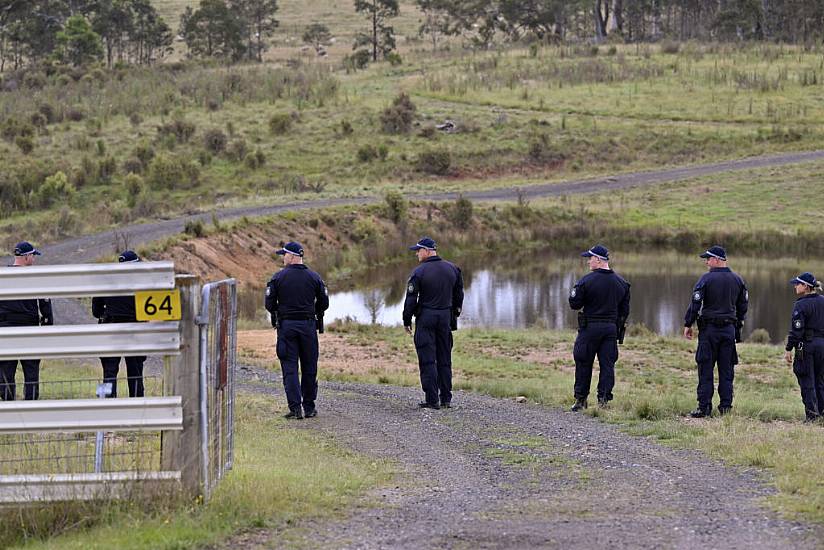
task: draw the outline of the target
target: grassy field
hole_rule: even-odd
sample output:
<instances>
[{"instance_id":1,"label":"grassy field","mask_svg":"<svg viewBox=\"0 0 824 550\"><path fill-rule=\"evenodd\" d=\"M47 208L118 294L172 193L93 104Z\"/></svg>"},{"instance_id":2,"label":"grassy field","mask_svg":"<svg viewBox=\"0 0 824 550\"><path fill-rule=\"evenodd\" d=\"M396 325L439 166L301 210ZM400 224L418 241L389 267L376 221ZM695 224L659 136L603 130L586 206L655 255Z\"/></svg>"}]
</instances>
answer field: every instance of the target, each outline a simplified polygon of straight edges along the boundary
<instances>
[{"instance_id":1,"label":"grassy field","mask_svg":"<svg viewBox=\"0 0 824 550\"><path fill-rule=\"evenodd\" d=\"M389 189L417 192L527 186L534 183L779 151L813 149L821 143L819 87L820 53L776 46L728 47L686 47L677 54L660 53L657 47L619 46L613 56L605 46L595 55L587 48L552 47L479 53L456 51L434 55L410 49L402 66L378 65L350 74L334 62L306 60L294 63L226 68L213 65L169 65L151 70L93 71L76 82L64 75L49 77L44 88L0 94L0 111L8 116L0 149L8 166L0 199L4 206L0 232L8 244L22 232L42 241L125 223L222 206L271 203L318 197L380 194ZM381 113L401 91L407 91L416 107L413 126L407 134L384 133ZM32 152L26 154L16 142L19 133L34 131ZM457 133L443 133L433 126L449 119L457 123ZM44 185L45 178L63 171L67 183ZM314 4L300 16L313 17L324 10ZM55 121L43 124L44 111Z\"/></svg>"},{"instance_id":2,"label":"grassy field","mask_svg":"<svg viewBox=\"0 0 824 550\"><path fill-rule=\"evenodd\" d=\"M782 359L783 351L777 345L739 344L740 363L736 370L734 412L727 417L693 421L685 415L695 407L696 373L694 359L695 343L679 339L657 337L638 327L631 328L616 369L615 400L608 409L589 408L587 412L632 433L656 438L665 444L696 449L732 464L766 470L778 493L768 499L771 505L786 514L824 522L824 488L820 482L824 473L820 457L824 449L820 425L803 425L804 412L795 378ZM456 332L453 362L455 387L505 398L523 396L542 405L567 407L572 404L574 369L571 354L574 332L536 330L467 330ZM377 362L397 366L392 368L373 368L367 371L330 357L321 359L321 371L326 377L415 386L419 384L414 348L401 329L360 325L340 324L329 329L344 336L351 345L382 355Z\"/></svg>"},{"instance_id":3,"label":"grassy field","mask_svg":"<svg viewBox=\"0 0 824 550\"><path fill-rule=\"evenodd\" d=\"M151 549L194 548L218 543L234 533L259 528L269 528L278 537L287 536L291 525L298 519L332 517L342 513L354 496L389 479L391 474L388 465L347 452L328 441L318 440L312 432L291 427L277 414L282 406L270 399L250 394L239 394L237 406L235 468L220 485L208 504L204 506L171 497L158 501L59 505L43 509L10 509L0 511L4 533L2 548L85 549L96 548Z\"/></svg>"}]
</instances>

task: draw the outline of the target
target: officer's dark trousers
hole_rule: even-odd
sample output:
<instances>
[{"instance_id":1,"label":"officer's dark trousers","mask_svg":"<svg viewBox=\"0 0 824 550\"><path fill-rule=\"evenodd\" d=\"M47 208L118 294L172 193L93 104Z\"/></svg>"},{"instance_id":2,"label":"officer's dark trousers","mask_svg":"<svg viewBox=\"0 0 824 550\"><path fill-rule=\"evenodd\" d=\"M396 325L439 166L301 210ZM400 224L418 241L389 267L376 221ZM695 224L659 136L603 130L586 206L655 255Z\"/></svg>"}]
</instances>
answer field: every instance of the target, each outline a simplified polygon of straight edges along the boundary
<instances>
[{"instance_id":1,"label":"officer's dark trousers","mask_svg":"<svg viewBox=\"0 0 824 550\"><path fill-rule=\"evenodd\" d=\"M18 361L15 360L0 361L0 399L7 401L15 401L16 393L15 379ZM37 359L19 361L22 366L24 378L24 396L26 400L35 400L39 398L39 380L40 360Z\"/></svg>"},{"instance_id":2,"label":"officer's dark trousers","mask_svg":"<svg viewBox=\"0 0 824 550\"><path fill-rule=\"evenodd\" d=\"M132 356L125 359L127 374L127 380L129 392L129 397L144 397L143 368L146 356ZM100 358L103 370L103 381L112 384L112 392L110 397L117 397L117 378L119 371L120 357L105 357Z\"/></svg>"},{"instance_id":3,"label":"officer's dark trousers","mask_svg":"<svg viewBox=\"0 0 824 550\"><path fill-rule=\"evenodd\" d=\"M614 366L618 358L617 335L617 325L612 322L594 322L590 321L585 328L580 328L574 345L573 356L576 366L575 375L574 394L576 399L586 399L590 391L594 359L598 357L600 374L597 391L598 399L610 401L613 397L612 392L615 383Z\"/></svg>"},{"instance_id":4,"label":"officer's dark trousers","mask_svg":"<svg viewBox=\"0 0 824 550\"><path fill-rule=\"evenodd\" d=\"M718 392L720 399L719 408L728 408L732 406L733 395L734 366L738 361L735 344L735 327L731 324L720 326L709 324L699 331L698 344L695 357L698 369L697 399L699 408L705 411L711 411L714 386L714 364L718 365Z\"/></svg>"},{"instance_id":5,"label":"officer's dark trousers","mask_svg":"<svg viewBox=\"0 0 824 550\"><path fill-rule=\"evenodd\" d=\"M804 344L803 352L796 352L793 367L793 371L797 378L801 392L802 401L804 405L806 417L813 420L824 413L824 338L818 337Z\"/></svg>"},{"instance_id":6,"label":"officer's dark trousers","mask_svg":"<svg viewBox=\"0 0 824 550\"><path fill-rule=\"evenodd\" d=\"M302 403L305 411L309 411L315 408L315 402L317 395L317 366L319 350L315 319L309 320L282 320L278 329L276 351L281 364L284 385L289 409L293 411L299 411ZM300 380L298 375L300 369Z\"/></svg>"},{"instance_id":7,"label":"officer's dark trousers","mask_svg":"<svg viewBox=\"0 0 824 550\"><path fill-rule=\"evenodd\" d=\"M427 404L451 403L452 395L452 382L451 353L453 341L450 325L451 313L449 309L438 310L434 309L423 309L416 319L414 340L418 357L421 382Z\"/></svg>"}]
</instances>

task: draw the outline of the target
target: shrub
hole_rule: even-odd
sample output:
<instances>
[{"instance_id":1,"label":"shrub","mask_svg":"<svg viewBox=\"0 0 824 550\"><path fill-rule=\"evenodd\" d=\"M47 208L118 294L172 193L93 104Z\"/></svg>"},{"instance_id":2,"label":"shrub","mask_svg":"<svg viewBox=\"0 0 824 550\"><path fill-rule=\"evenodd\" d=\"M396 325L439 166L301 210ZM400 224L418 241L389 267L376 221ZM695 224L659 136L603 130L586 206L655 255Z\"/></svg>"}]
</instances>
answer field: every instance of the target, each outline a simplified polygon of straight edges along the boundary
<instances>
[{"instance_id":1,"label":"shrub","mask_svg":"<svg viewBox=\"0 0 824 550\"><path fill-rule=\"evenodd\" d=\"M284 135L290 130L293 122L291 115L283 113L279 113L271 116L269 120L269 124L270 132L274 135Z\"/></svg>"},{"instance_id":2,"label":"shrub","mask_svg":"<svg viewBox=\"0 0 824 550\"><path fill-rule=\"evenodd\" d=\"M147 177L147 181L153 188L160 189L174 189L194 187L198 182L200 173L197 165L186 159L170 154L160 154L153 159L148 168Z\"/></svg>"},{"instance_id":3,"label":"shrub","mask_svg":"<svg viewBox=\"0 0 824 550\"><path fill-rule=\"evenodd\" d=\"M47 119L41 112L36 112L31 115L30 119L30 123L36 128L41 129L45 128L48 123Z\"/></svg>"},{"instance_id":4,"label":"shrub","mask_svg":"<svg viewBox=\"0 0 824 550\"><path fill-rule=\"evenodd\" d=\"M59 201L62 202L69 200L75 193L75 187L69 182L65 172L59 171L44 179L43 183L37 191L37 201L40 206L46 208Z\"/></svg>"},{"instance_id":5,"label":"shrub","mask_svg":"<svg viewBox=\"0 0 824 550\"><path fill-rule=\"evenodd\" d=\"M246 140L242 138L238 138L231 142L228 147L227 152L229 158L235 161L239 162L245 159L245 158L248 153L248 146Z\"/></svg>"},{"instance_id":6,"label":"shrub","mask_svg":"<svg viewBox=\"0 0 824 550\"><path fill-rule=\"evenodd\" d=\"M97 183L109 183L114 175L116 174L117 168L117 163L115 158L111 156L100 160L97 167Z\"/></svg>"},{"instance_id":7,"label":"shrub","mask_svg":"<svg viewBox=\"0 0 824 550\"><path fill-rule=\"evenodd\" d=\"M139 195L145 191L145 184L142 177L134 173L128 173L124 179L123 182L126 193L126 201L129 208L133 208L136 206Z\"/></svg>"},{"instance_id":8,"label":"shrub","mask_svg":"<svg viewBox=\"0 0 824 550\"><path fill-rule=\"evenodd\" d=\"M47 82L47 78L45 74L37 71L30 71L25 74L23 79L23 83L25 87L30 89L37 90L41 89L45 86Z\"/></svg>"},{"instance_id":9,"label":"shrub","mask_svg":"<svg viewBox=\"0 0 824 550\"><path fill-rule=\"evenodd\" d=\"M184 227L184 233L190 235L197 237L201 237L205 236L206 232L205 227L201 219L196 219L194 220L186 220Z\"/></svg>"},{"instance_id":10,"label":"shrub","mask_svg":"<svg viewBox=\"0 0 824 550\"><path fill-rule=\"evenodd\" d=\"M402 194L397 191L389 191L385 194L384 199L386 204L388 217L396 224L405 218L408 208L408 203Z\"/></svg>"},{"instance_id":11,"label":"shrub","mask_svg":"<svg viewBox=\"0 0 824 550\"><path fill-rule=\"evenodd\" d=\"M385 144L380 144L377 148L377 154L381 161L383 161L387 160L389 152L389 147Z\"/></svg>"},{"instance_id":12,"label":"shrub","mask_svg":"<svg viewBox=\"0 0 824 550\"><path fill-rule=\"evenodd\" d=\"M451 155L449 151L445 149L427 151L420 153L417 160L417 168L422 172L433 175L443 175L447 174L451 165Z\"/></svg>"},{"instance_id":13,"label":"shrub","mask_svg":"<svg viewBox=\"0 0 824 550\"><path fill-rule=\"evenodd\" d=\"M157 128L159 137L163 139L173 136L178 143L187 143L195 132L196 126L192 123L187 121L181 117L178 117L169 122L162 124Z\"/></svg>"},{"instance_id":14,"label":"shrub","mask_svg":"<svg viewBox=\"0 0 824 550\"><path fill-rule=\"evenodd\" d=\"M73 81L73 80L70 76L65 74L61 74L56 77L55 82L58 86L63 87L70 85Z\"/></svg>"},{"instance_id":15,"label":"shrub","mask_svg":"<svg viewBox=\"0 0 824 550\"><path fill-rule=\"evenodd\" d=\"M360 147L357 151L357 159L361 162L366 163L370 162L378 157L378 152L376 147L370 144L367 144Z\"/></svg>"},{"instance_id":16,"label":"shrub","mask_svg":"<svg viewBox=\"0 0 824 550\"><path fill-rule=\"evenodd\" d=\"M145 142L140 142L137 146L134 151L134 156L140 160L144 167L144 169L148 166L151 161L155 156L155 150L149 143Z\"/></svg>"},{"instance_id":17,"label":"shrub","mask_svg":"<svg viewBox=\"0 0 824 550\"><path fill-rule=\"evenodd\" d=\"M260 168L265 162L265 156L261 150L258 149L254 152L248 153L244 159L244 162L247 167L253 170Z\"/></svg>"},{"instance_id":18,"label":"shrub","mask_svg":"<svg viewBox=\"0 0 824 550\"><path fill-rule=\"evenodd\" d=\"M122 168L124 173L128 175L131 174L131 175L142 174L144 170L144 164L136 157L131 157L126 159L123 163Z\"/></svg>"},{"instance_id":19,"label":"shrub","mask_svg":"<svg viewBox=\"0 0 824 550\"><path fill-rule=\"evenodd\" d=\"M362 49L356 51L350 55L344 57L343 62L345 68L349 71L360 70L366 68L369 64L371 60L371 55L369 51Z\"/></svg>"},{"instance_id":20,"label":"shrub","mask_svg":"<svg viewBox=\"0 0 824 550\"><path fill-rule=\"evenodd\" d=\"M77 108L72 107L65 110L65 118L71 121L77 122L82 121L85 117L85 113L81 110Z\"/></svg>"},{"instance_id":21,"label":"shrub","mask_svg":"<svg viewBox=\"0 0 824 550\"><path fill-rule=\"evenodd\" d=\"M759 344L770 344L771 340L769 332L765 329L761 328L756 328L750 335L747 340L749 342Z\"/></svg>"},{"instance_id":22,"label":"shrub","mask_svg":"<svg viewBox=\"0 0 824 550\"><path fill-rule=\"evenodd\" d=\"M84 156L81 160L80 166L75 169L73 175L73 180L74 184L77 188L96 183L98 178L97 171L97 166L91 158Z\"/></svg>"},{"instance_id":23,"label":"shrub","mask_svg":"<svg viewBox=\"0 0 824 550\"><path fill-rule=\"evenodd\" d=\"M669 40L663 40L660 45L660 52L667 54L675 54L679 53L680 49L680 43L675 41Z\"/></svg>"},{"instance_id":24,"label":"shrub","mask_svg":"<svg viewBox=\"0 0 824 550\"><path fill-rule=\"evenodd\" d=\"M457 227L465 230L471 225L473 216L473 202L460 194L451 211L453 224Z\"/></svg>"},{"instance_id":25,"label":"shrub","mask_svg":"<svg viewBox=\"0 0 824 550\"><path fill-rule=\"evenodd\" d=\"M139 126L143 121L143 120L142 116L137 112L133 112L129 117L130 124L135 127Z\"/></svg>"},{"instance_id":26,"label":"shrub","mask_svg":"<svg viewBox=\"0 0 824 550\"><path fill-rule=\"evenodd\" d=\"M355 241L372 241L380 234L380 230L371 218L361 218L356 220L352 232L352 236Z\"/></svg>"},{"instance_id":27,"label":"shrub","mask_svg":"<svg viewBox=\"0 0 824 550\"><path fill-rule=\"evenodd\" d=\"M540 134L532 138L529 146L528 155L529 159L534 162L551 164L563 161L565 159L565 155L554 147L548 134Z\"/></svg>"},{"instance_id":28,"label":"shrub","mask_svg":"<svg viewBox=\"0 0 824 550\"><path fill-rule=\"evenodd\" d=\"M352 124L348 121L346 120L341 120L339 132L342 135L351 135L353 132L353 128Z\"/></svg>"},{"instance_id":29,"label":"shrub","mask_svg":"<svg viewBox=\"0 0 824 550\"><path fill-rule=\"evenodd\" d=\"M96 143L96 147L97 153L100 156L104 156L106 152L106 145L104 140L100 139L98 139Z\"/></svg>"},{"instance_id":30,"label":"shrub","mask_svg":"<svg viewBox=\"0 0 824 550\"><path fill-rule=\"evenodd\" d=\"M15 143L24 155L30 154L33 150L35 146L34 141L31 137L22 135L15 138Z\"/></svg>"},{"instance_id":31,"label":"shrub","mask_svg":"<svg viewBox=\"0 0 824 550\"><path fill-rule=\"evenodd\" d=\"M0 133L5 140L10 142L14 141L16 137L33 137L36 129L30 124L26 123L22 123L16 119L10 118L5 121L0 129Z\"/></svg>"},{"instance_id":32,"label":"shrub","mask_svg":"<svg viewBox=\"0 0 824 550\"><path fill-rule=\"evenodd\" d=\"M214 154L220 154L226 149L227 141L227 137L221 129L213 128L206 131L204 135L204 147L210 152Z\"/></svg>"},{"instance_id":33,"label":"shrub","mask_svg":"<svg viewBox=\"0 0 824 550\"><path fill-rule=\"evenodd\" d=\"M385 133L396 134L408 133L413 123L416 112L416 107L406 93L402 93L394 99L392 105L386 108L381 115L381 120L382 128Z\"/></svg>"},{"instance_id":34,"label":"shrub","mask_svg":"<svg viewBox=\"0 0 824 550\"><path fill-rule=\"evenodd\" d=\"M403 62L401 56L395 52L391 52L385 55L385 60L389 62L391 66L400 66Z\"/></svg>"}]
</instances>

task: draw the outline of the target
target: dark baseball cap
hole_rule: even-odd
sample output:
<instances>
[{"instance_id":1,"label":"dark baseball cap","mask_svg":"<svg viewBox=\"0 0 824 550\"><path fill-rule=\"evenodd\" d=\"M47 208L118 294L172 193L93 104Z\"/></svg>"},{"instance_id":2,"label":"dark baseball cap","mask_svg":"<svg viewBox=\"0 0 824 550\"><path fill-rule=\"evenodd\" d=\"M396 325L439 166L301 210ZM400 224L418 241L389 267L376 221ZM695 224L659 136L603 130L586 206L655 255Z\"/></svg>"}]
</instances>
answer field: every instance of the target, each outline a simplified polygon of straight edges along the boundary
<instances>
[{"instance_id":1,"label":"dark baseball cap","mask_svg":"<svg viewBox=\"0 0 824 550\"><path fill-rule=\"evenodd\" d=\"M714 257L723 261L727 260L725 249L721 246L715 245L706 250L704 253L700 254L700 257L706 259L712 257Z\"/></svg>"},{"instance_id":2,"label":"dark baseball cap","mask_svg":"<svg viewBox=\"0 0 824 550\"><path fill-rule=\"evenodd\" d=\"M811 272L805 272L790 280L790 284L804 284L810 287L815 288L817 281L815 277Z\"/></svg>"},{"instance_id":3,"label":"dark baseball cap","mask_svg":"<svg viewBox=\"0 0 824 550\"><path fill-rule=\"evenodd\" d=\"M118 256L118 262L124 263L133 262L139 262L140 260L139 256L135 252L131 250L127 250L123 252Z\"/></svg>"},{"instance_id":4,"label":"dark baseball cap","mask_svg":"<svg viewBox=\"0 0 824 550\"><path fill-rule=\"evenodd\" d=\"M437 246L435 241L428 237L423 237L414 245L409 247L410 250L416 251L420 249L437 250Z\"/></svg>"},{"instance_id":5,"label":"dark baseball cap","mask_svg":"<svg viewBox=\"0 0 824 550\"><path fill-rule=\"evenodd\" d=\"M289 254L304 257L304 250L302 246L297 242L287 242L281 249L276 251L276 254L281 255Z\"/></svg>"},{"instance_id":6,"label":"dark baseball cap","mask_svg":"<svg viewBox=\"0 0 824 550\"><path fill-rule=\"evenodd\" d=\"M581 254L582 257L595 257L601 260L605 261L609 261L609 252L607 248L602 245L596 245Z\"/></svg>"},{"instance_id":7,"label":"dark baseball cap","mask_svg":"<svg viewBox=\"0 0 824 550\"><path fill-rule=\"evenodd\" d=\"M14 256L40 255L42 253L36 249L32 244L26 241L22 241L17 244L14 249Z\"/></svg>"}]
</instances>

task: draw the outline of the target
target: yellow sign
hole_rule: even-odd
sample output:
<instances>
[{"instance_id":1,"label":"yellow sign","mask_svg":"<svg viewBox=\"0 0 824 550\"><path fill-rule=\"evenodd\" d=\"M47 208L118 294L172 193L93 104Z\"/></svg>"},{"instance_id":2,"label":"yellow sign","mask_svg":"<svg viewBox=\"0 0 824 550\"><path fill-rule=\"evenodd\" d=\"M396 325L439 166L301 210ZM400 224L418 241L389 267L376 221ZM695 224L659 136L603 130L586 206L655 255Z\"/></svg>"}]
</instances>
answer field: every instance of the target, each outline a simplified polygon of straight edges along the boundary
<instances>
[{"instance_id":1,"label":"yellow sign","mask_svg":"<svg viewBox=\"0 0 824 550\"><path fill-rule=\"evenodd\" d=\"M135 297L136 317L138 321L173 321L181 319L182 314L179 289L168 291L150 291L136 292Z\"/></svg>"}]
</instances>

